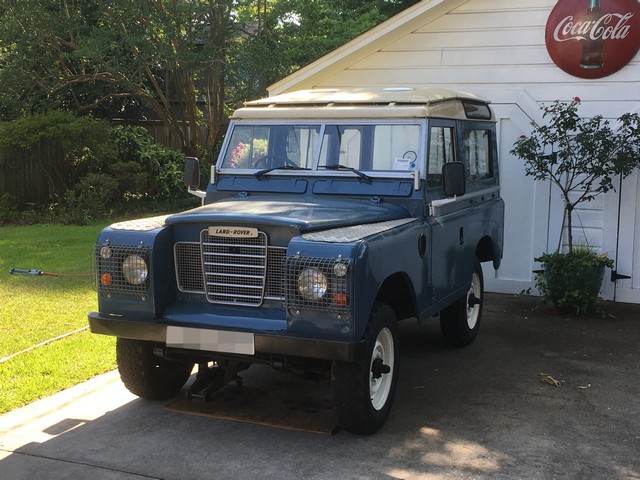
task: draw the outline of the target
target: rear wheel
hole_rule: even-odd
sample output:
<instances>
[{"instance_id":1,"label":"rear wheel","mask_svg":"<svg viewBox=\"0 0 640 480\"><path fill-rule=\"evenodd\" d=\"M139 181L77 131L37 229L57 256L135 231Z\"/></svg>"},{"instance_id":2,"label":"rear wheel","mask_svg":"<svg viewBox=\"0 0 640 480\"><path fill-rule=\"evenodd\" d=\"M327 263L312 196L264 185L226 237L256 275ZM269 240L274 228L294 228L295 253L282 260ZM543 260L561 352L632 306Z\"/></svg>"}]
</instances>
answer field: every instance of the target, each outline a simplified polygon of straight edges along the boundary
<instances>
[{"instance_id":1,"label":"rear wheel","mask_svg":"<svg viewBox=\"0 0 640 480\"><path fill-rule=\"evenodd\" d=\"M121 338L117 338L116 349L116 357L119 373L124 384L131 393L148 400L160 400L172 397L182 388L190 376L194 363L176 360L170 360L159 357L153 353L154 342Z\"/></svg>"},{"instance_id":2,"label":"rear wheel","mask_svg":"<svg viewBox=\"0 0 640 480\"><path fill-rule=\"evenodd\" d=\"M377 302L373 308L365 336L365 348L361 359L356 363L335 362L333 375L334 407L341 427L354 433L365 434L372 434L382 427L388 417L396 388L398 373L398 329L394 313L388 305Z\"/></svg>"},{"instance_id":3,"label":"rear wheel","mask_svg":"<svg viewBox=\"0 0 640 480\"><path fill-rule=\"evenodd\" d=\"M482 313L482 306L484 294L483 288L483 276L480 262L476 259L471 279L471 284L469 290L466 295L445 308L440 315L441 331L446 342L450 345L456 347L463 347L472 343L478 333L481 321Z\"/></svg>"}]
</instances>

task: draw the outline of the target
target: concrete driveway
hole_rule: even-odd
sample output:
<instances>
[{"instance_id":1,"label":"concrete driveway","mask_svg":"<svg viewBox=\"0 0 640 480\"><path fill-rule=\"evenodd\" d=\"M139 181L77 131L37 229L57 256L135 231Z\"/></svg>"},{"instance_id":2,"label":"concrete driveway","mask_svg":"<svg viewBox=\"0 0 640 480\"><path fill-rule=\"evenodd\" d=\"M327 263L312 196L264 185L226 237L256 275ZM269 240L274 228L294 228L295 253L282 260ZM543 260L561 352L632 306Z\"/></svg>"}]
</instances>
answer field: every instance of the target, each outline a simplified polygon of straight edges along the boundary
<instances>
[{"instance_id":1,"label":"concrete driveway","mask_svg":"<svg viewBox=\"0 0 640 480\"><path fill-rule=\"evenodd\" d=\"M440 339L436 318L431 326L421 327L408 320L401 325L402 366L392 415L383 429L373 436L361 437L341 431L329 436L174 413L164 409L165 402L146 402L129 394L113 371L71 389L0 417L0 480L85 478L93 480L134 479L477 479L640 479L640 306L608 304L606 308L615 318L573 318L534 310L538 299L491 294L486 297L482 329L475 343L466 349L450 350ZM279 374L267 368L253 367L245 374L245 385L253 378Z\"/></svg>"}]
</instances>

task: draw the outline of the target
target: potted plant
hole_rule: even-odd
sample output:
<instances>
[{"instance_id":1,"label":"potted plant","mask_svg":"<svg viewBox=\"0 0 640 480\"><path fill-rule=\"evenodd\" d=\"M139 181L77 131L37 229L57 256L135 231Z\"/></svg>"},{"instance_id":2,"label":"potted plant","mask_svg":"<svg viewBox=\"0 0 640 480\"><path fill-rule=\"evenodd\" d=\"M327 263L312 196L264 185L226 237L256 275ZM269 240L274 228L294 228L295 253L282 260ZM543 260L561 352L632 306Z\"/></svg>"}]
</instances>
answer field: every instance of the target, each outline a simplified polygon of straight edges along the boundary
<instances>
[{"instance_id":1,"label":"potted plant","mask_svg":"<svg viewBox=\"0 0 640 480\"><path fill-rule=\"evenodd\" d=\"M555 252L545 253L534 260L541 263L543 270L536 273L535 285L546 299L550 299L559 310L579 314L587 313L597 301L605 267L613 267L613 261L586 245L574 246L573 233L573 214L578 204L590 201L599 195L614 189L613 181L618 175L625 179L640 163L640 115L627 113L618 118L614 129L609 120L600 115L590 118L583 118L578 113L580 98L576 97L568 102L557 101L542 107L544 124L532 122L533 130L529 135L521 135L510 152L525 162L525 174L537 180L549 180L559 189L563 202L563 232L566 231L566 251L562 251L562 241Z\"/></svg>"}]
</instances>

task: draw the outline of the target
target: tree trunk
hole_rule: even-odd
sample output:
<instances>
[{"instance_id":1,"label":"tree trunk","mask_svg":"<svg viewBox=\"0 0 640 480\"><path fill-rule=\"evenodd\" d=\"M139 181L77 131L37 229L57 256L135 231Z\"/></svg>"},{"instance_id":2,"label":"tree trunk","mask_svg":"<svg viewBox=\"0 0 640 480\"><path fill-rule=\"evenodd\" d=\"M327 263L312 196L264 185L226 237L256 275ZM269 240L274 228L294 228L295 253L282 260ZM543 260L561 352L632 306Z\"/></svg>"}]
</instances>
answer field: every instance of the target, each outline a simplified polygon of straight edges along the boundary
<instances>
[{"instance_id":1,"label":"tree trunk","mask_svg":"<svg viewBox=\"0 0 640 480\"><path fill-rule=\"evenodd\" d=\"M572 223L572 217L573 205L567 202L565 209L567 216L567 224L568 246L568 253L571 254L573 253L573 246Z\"/></svg>"}]
</instances>

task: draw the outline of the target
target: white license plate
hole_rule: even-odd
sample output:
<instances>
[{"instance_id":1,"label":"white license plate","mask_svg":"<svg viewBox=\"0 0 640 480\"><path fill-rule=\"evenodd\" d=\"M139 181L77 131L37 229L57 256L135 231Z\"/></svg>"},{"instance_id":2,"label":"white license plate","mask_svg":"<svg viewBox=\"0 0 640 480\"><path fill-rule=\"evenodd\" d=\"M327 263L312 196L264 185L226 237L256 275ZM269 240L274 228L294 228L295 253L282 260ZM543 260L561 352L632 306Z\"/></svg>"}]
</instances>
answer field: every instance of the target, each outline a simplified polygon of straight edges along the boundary
<instances>
[{"instance_id":1,"label":"white license plate","mask_svg":"<svg viewBox=\"0 0 640 480\"><path fill-rule=\"evenodd\" d=\"M177 347L198 350L249 355L255 355L255 349L254 337L253 333L213 330L172 326L168 326L166 334L166 345L169 347Z\"/></svg>"}]
</instances>

